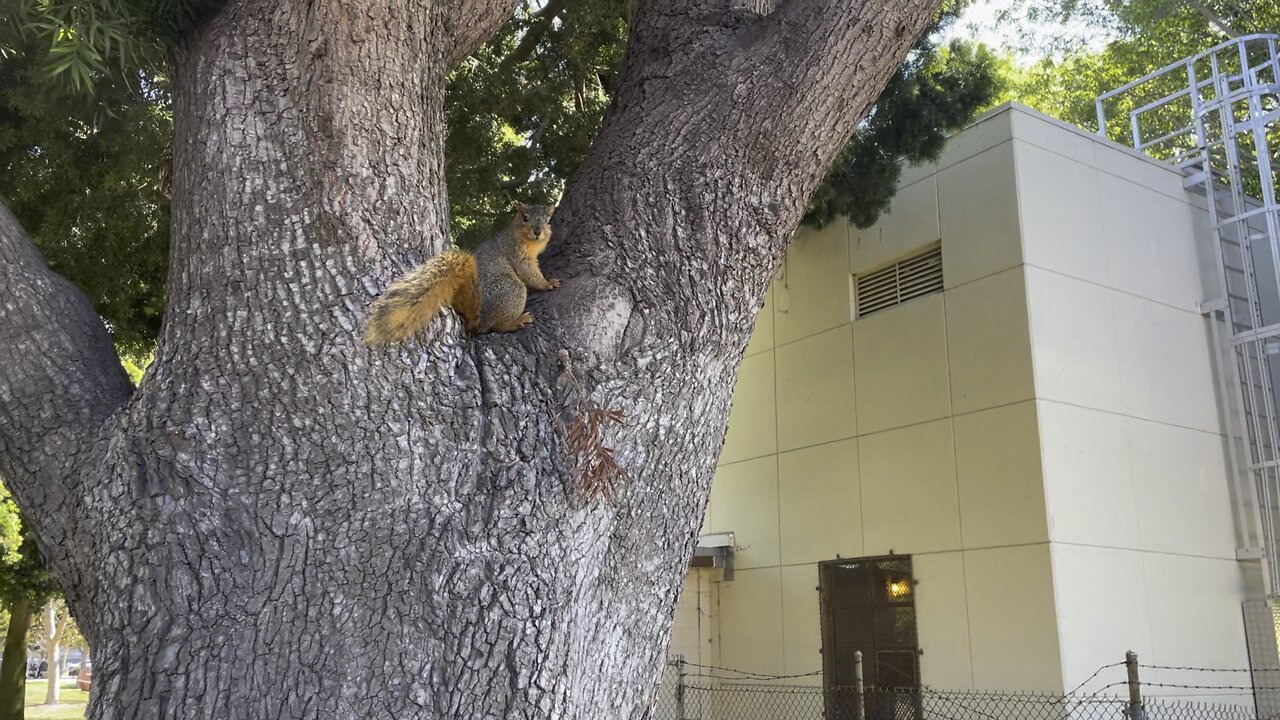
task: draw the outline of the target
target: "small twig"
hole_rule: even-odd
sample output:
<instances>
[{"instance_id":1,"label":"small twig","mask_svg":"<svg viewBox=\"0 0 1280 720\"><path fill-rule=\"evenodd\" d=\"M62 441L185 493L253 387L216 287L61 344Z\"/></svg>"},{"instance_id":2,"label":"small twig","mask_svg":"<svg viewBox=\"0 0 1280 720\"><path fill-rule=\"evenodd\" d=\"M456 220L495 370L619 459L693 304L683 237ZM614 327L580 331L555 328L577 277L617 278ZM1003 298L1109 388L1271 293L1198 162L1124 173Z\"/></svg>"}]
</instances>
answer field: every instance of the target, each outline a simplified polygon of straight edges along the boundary
<instances>
[{"instance_id":1,"label":"small twig","mask_svg":"<svg viewBox=\"0 0 1280 720\"><path fill-rule=\"evenodd\" d=\"M626 472L617 461L614 448L605 444L604 435L609 425L620 426L625 425L625 416L620 410L595 408L587 401L579 380L574 373L568 351L563 349L557 354L562 371L556 383L569 394L568 403L573 409L574 415L568 427L560 423L566 453L574 463L574 471L580 490L590 497L602 497L608 500L614 500L617 482L627 478Z\"/></svg>"}]
</instances>

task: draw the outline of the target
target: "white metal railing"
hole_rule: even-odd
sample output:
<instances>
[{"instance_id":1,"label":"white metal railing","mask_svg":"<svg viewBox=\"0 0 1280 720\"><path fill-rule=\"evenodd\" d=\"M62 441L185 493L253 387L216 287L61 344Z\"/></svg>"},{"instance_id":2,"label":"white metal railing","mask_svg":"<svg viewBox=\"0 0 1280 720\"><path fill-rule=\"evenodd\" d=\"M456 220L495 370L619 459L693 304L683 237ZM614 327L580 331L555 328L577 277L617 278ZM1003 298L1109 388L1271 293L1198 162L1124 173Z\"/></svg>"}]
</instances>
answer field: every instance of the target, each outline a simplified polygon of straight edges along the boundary
<instances>
[{"instance_id":1,"label":"white metal railing","mask_svg":"<svg viewBox=\"0 0 1280 720\"><path fill-rule=\"evenodd\" d=\"M1228 100L1231 96L1256 92L1258 83L1247 83L1250 77L1257 79L1271 73L1270 84L1274 85L1280 35L1254 34L1234 39L1150 73L1098 97L1095 104L1100 134L1118 140L1111 131L1107 103L1127 98L1132 102L1143 102L1128 110L1128 144L1137 149L1168 159L1169 155L1157 151L1179 138L1189 138L1195 134L1198 115L1208 106ZM1190 106L1190 112L1175 111L1183 122L1174 126L1149 122L1152 114L1167 108L1175 108L1184 98ZM1143 137L1145 127L1159 128L1163 134L1151 138ZM1160 83L1174 90L1159 92ZM1202 146L1204 138L1196 137L1196 146Z\"/></svg>"},{"instance_id":2,"label":"white metal railing","mask_svg":"<svg viewBox=\"0 0 1280 720\"><path fill-rule=\"evenodd\" d=\"M1280 145L1280 35L1260 34L1239 37L1156 71L1097 98L1098 133L1179 167L1186 175L1186 187L1206 195L1221 295L1203 304L1222 353L1219 364L1219 392L1224 406L1232 467L1234 500L1241 558L1262 558L1270 595L1280 595L1280 396L1280 208L1276 195Z\"/></svg>"}]
</instances>

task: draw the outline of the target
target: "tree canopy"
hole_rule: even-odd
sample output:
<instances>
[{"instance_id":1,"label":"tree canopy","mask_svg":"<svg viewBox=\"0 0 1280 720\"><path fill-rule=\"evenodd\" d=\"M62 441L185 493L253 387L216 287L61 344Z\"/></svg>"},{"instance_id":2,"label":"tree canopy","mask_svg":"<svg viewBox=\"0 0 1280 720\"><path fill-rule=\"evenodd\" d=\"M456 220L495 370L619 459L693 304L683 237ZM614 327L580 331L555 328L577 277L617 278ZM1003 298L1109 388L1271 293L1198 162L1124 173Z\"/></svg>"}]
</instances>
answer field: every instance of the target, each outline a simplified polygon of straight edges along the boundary
<instances>
[{"instance_id":1,"label":"tree canopy","mask_svg":"<svg viewBox=\"0 0 1280 720\"><path fill-rule=\"evenodd\" d=\"M0 45L6 55L0 59L0 195L30 231L52 267L83 289L112 329L116 342L127 355L144 354L155 341L163 311L169 229L169 204L163 184L171 124L163 78L133 68L133 86L118 74L101 76L90 92L72 92L48 76L43 38L20 35L0 22L0 30L8 30Z\"/></svg>"},{"instance_id":2,"label":"tree canopy","mask_svg":"<svg viewBox=\"0 0 1280 720\"><path fill-rule=\"evenodd\" d=\"M1023 38L1053 50L1044 59L1019 72L1008 89L1008 96L1046 113L1082 127L1096 128L1095 98L1152 71L1198 53L1235 35L1280 31L1280 4L1267 0L1198 0L1192 3L1185 0L1024 0L1017 4L1022 11ZM1042 21L1079 22L1115 38L1098 51L1079 44L1055 45L1049 38L1035 37L1037 24Z\"/></svg>"},{"instance_id":3,"label":"tree canopy","mask_svg":"<svg viewBox=\"0 0 1280 720\"><path fill-rule=\"evenodd\" d=\"M943 150L948 134L965 126L979 110L991 105L1003 87L1002 63L985 47L963 42L952 42L948 47L937 47L927 37L892 78L869 115L843 150L813 199L805 223L820 226L843 214L859 227L870 227L890 205L904 164L916 164L936 160Z\"/></svg>"},{"instance_id":4,"label":"tree canopy","mask_svg":"<svg viewBox=\"0 0 1280 720\"><path fill-rule=\"evenodd\" d=\"M33 534L22 524L17 506L8 490L0 484L0 554L0 600L7 605L20 598L28 599L37 607L49 598L56 590L44 564Z\"/></svg>"},{"instance_id":5,"label":"tree canopy","mask_svg":"<svg viewBox=\"0 0 1280 720\"><path fill-rule=\"evenodd\" d=\"M11 567L21 559L20 549L23 541L22 527L18 508L11 495L4 486L0 483L0 567Z\"/></svg>"}]
</instances>

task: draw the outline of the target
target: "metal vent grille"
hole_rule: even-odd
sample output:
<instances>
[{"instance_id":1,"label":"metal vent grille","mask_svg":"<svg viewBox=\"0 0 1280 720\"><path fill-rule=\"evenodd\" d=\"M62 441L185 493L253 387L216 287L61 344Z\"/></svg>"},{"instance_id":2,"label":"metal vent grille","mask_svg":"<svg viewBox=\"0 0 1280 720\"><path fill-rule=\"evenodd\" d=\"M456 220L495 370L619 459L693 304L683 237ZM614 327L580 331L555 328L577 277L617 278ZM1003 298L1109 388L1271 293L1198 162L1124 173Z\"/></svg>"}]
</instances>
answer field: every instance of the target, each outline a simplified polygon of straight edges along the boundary
<instances>
[{"instance_id":1,"label":"metal vent grille","mask_svg":"<svg viewBox=\"0 0 1280 720\"><path fill-rule=\"evenodd\" d=\"M878 270L855 276L856 318L860 318L943 290L942 248L939 243L927 250L906 258Z\"/></svg>"}]
</instances>

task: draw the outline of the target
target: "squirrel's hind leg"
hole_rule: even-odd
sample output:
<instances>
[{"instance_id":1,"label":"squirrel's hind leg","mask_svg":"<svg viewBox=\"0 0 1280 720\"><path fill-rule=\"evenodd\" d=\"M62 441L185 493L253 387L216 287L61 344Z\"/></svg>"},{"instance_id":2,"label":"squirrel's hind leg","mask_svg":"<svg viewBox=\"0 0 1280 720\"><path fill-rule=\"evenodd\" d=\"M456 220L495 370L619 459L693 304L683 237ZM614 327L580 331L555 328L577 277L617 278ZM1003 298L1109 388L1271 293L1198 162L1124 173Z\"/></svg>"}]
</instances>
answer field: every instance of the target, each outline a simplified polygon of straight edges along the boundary
<instances>
[{"instance_id":1,"label":"squirrel's hind leg","mask_svg":"<svg viewBox=\"0 0 1280 720\"><path fill-rule=\"evenodd\" d=\"M496 273L482 279L482 296L479 327L481 332L507 332L519 330L531 324L533 320L531 315L524 312L527 296L527 289L517 276L513 273Z\"/></svg>"},{"instance_id":2,"label":"squirrel's hind leg","mask_svg":"<svg viewBox=\"0 0 1280 720\"><path fill-rule=\"evenodd\" d=\"M514 332L525 328L532 324L534 319L530 312L525 312L520 315L512 319L500 323L493 328L494 331L501 332Z\"/></svg>"}]
</instances>

